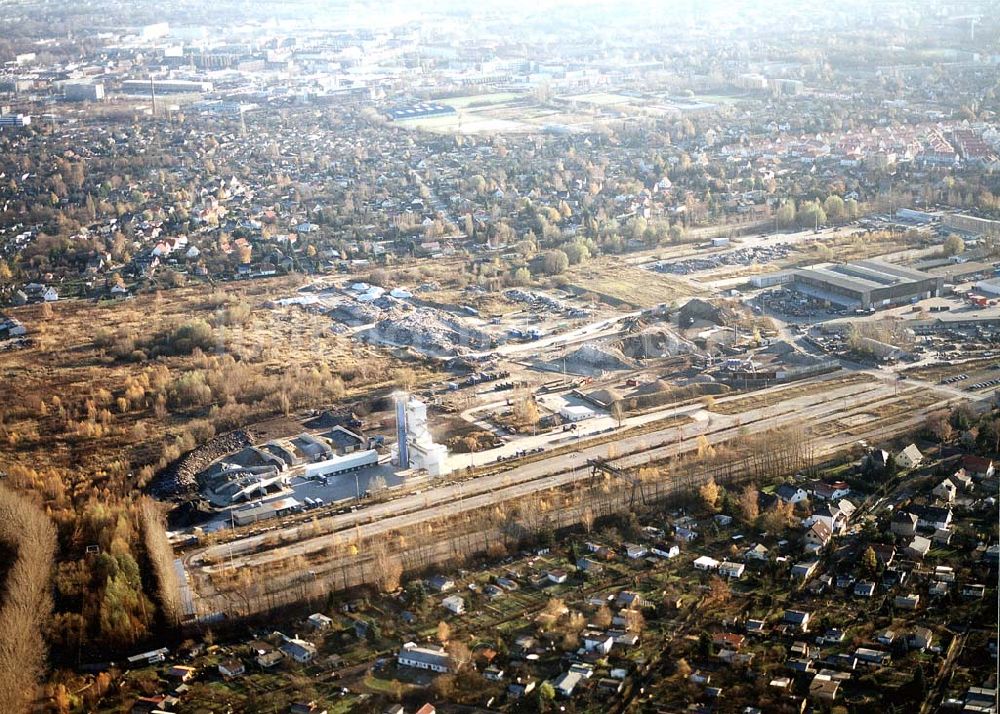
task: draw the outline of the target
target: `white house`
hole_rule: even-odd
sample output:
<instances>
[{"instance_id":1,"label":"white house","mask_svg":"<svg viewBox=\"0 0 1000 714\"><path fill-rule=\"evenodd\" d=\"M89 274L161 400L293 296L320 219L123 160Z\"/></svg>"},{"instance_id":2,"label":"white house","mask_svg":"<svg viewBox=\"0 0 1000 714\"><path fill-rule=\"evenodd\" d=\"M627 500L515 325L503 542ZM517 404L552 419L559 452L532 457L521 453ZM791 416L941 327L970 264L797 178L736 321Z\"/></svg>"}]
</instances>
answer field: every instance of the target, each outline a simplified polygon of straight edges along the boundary
<instances>
[{"instance_id":1,"label":"white house","mask_svg":"<svg viewBox=\"0 0 1000 714\"><path fill-rule=\"evenodd\" d=\"M949 478L945 478L932 490L932 494L937 498L948 503L952 503L955 499L957 491L957 487Z\"/></svg>"},{"instance_id":2,"label":"white house","mask_svg":"<svg viewBox=\"0 0 1000 714\"><path fill-rule=\"evenodd\" d=\"M327 616L321 613L315 613L309 616L308 621L309 625L315 630L322 631L330 629L333 624L333 620Z\"/></svg>"},{"instance_id":3,"label":"white house","mask_svg":"<svg viewBox=\"0 0 1000 714\"><path fill-rule=\"evenodd\" d=\"M923 457L916 445L912 443L896 455L896 462L899 467L905 469L912 469L919 465L922 461Z\"/></svg>"},{"instance_id":4,"label":"white house","mask_svg":"<svg viewBox=\"0 0 1000 714\"><path fill-rule=\"evenodd\" d=\"M546 579L550 582L556 584L561 584L566 582L568 578L568 573L563 570L550 570L546 572Z\"/></svg>"},{"instance_id":5,"label":"white house","mask_svg":"<svg viewBox=\"0 0 1000 714\"><path fill-rule=\"evenodd\" d=\"M588 652L598 652L602 654L609 654L614 644L614 638L610 635L604 632L596 631L588 631L583 634L583 641L584 649Z\"/></svg>"},{"instance_id":6,"label":"white house","mask_svg":"<svg viewBox=\"0 0 1000 714\"><path fill-rule=\"evenodd\" d=\"M626 544L626 554L629 559L639 559L644 557L650 552L645 546L637 544Z\"/></svg>"},{"instance_id":7,"label":"white house","mask_svg":"<svg viewBox=\"0 0 1000 714\"><path fill-rule=\"evenodd\" d=\"M680 552L679 546L675 545L659 544L654 546L649 550L652 554L662 558L671 559L678 556Z\"/></svg>"},{"instance_id":8,"label":"white house","mask_svg":"<svg viewBox=\"0 0 1000 714\"><path fill-rule=\"evenodd\" d=\"M734 579L740 579L744 573L746 568L745 564L727 561L723 561L718 567L718 571L721 576Z\"/></svg>"},{"instance_id":9,"label":"white house","mask_svg":"<svg viewBox=\"0 0 1000 714\"><path fill-rule=\"evenodd\" d=\"M717 560L706 555L702 555L693 561L694 568L703 571L710 571L718 569L720 564Z\"/></svg>"},{"instance_id":10,"label":"white house","mask_svg":"<svg viewBox=\"0 0 1000 714\"><path fill-rule=\"evenodd\" d=\"M912 540L907 547L907 552L914 557L919 558L925 557L931 548L931 542L929 539L922 536L914 536Z\"/></svg>"},{"instance_id":11,"label":"white house","mask_svg":"<svg viewBox=\"0 0 1000 714\"><path fill-rule=\"evenodd\" d=\"M439 647L421 647L412 642L407 642L397 655L397 662L402 666L428 670L440 673L445 673L449 671L450 663L450 658L444 649Z\"/></svg>"},{"instance_id":12,"label":"white house","mask_svg":"<svg viewBox=\"0 0 1000 714\"><path fill-rule=\"evenodd\" d=\"M317 650L316 646L310 642L295 637L291 638L286 637L284 642L279 649L298 663L308 663L315 657Z\"/></svg>"},{"instance_id":13,"label":"white house","mask_svg":"<svg viewBox=\"0 0 1000 714\"><path fill-rule=\"evenodd\" d=\"M452 595L444 598L442 601L442 606L448 610L455 614L463 614L465 611L465 606L464 599L458 595Z\"/></svg>"},{"instance_id":14,"label":"white house","mask_svg":"<svg viewBox=\"0 0 1000 714\"><path fill-rule=\"evenodd\" d=\"M790 504L797 504L807 499L808 495L805 490L792 484L786 483L781 485L776 489L775 494L784 502Z\"/></svg>"},{"instance_id":15,"label":"white house","mask_svg":"<svg viewBox=\"0 0 1000 714\"><path fill-rule=\"evenodd\" d=\"M245 673L245 665L240 659L230 659L219 663L218 666L218 671L220 675L226 678L230 678L240 676Z\"/></svg>"},{"instance_id":16,"label":"white house","mask_svg":"<svg viewBox=\"0 0 1000 714\"><path fill-rule=\"evenodd\" d=\"M563 697L567 698L572 696L576 687L584 677L579 672L569 671L561 675L552 681L552 685L556 692Z\"/></svg>"}]
</instances>

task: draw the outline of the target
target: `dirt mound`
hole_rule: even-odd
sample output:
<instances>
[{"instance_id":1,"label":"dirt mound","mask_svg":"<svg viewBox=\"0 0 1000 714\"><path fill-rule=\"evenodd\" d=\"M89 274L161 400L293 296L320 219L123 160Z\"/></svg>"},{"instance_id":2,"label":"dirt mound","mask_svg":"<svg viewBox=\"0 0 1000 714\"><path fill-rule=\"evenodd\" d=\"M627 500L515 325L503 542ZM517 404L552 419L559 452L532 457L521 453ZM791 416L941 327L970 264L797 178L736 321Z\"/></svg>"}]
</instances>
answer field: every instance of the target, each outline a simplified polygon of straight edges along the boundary
<instances>
[{"instance_id":1,"label":"dirt mound","mask_svg":"<svg viewBox=\"0 0 1000 714\"><path fill-rule=\"evenodd\" d=\"M632 335L625 337L614 345L628 358L641 360L646 359L666 357L689 353L693 351L692 346L667 329L659 327L654 327Z\"/></svg>"},{"instance_id":2,"label":"dirt mound","mask_svg":"<svg viewBox=\"0 0 1000 714\"><path fill-rule=\"evenodd\" d=\"M551 368L571 373L592 376L597 376L604 372L618 371L635 369L638 365L615 346L604 345L586 344L562 357L551 360L548 364Z\"/></svg>"}]
</instances>

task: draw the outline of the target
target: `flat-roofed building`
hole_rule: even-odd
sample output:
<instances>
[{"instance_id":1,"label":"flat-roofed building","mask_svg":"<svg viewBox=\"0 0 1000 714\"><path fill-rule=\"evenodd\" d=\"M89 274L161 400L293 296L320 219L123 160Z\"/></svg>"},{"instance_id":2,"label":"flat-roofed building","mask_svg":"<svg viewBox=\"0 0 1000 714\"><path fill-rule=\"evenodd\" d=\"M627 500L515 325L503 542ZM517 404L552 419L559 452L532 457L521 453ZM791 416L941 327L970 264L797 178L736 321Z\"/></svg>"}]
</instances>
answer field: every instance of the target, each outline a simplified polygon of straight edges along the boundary
<instances>
[{"instance_id":1,"label":"flat-roofed building","mask_svg":"<svg viewBox=\"0 0 1000 714\"><path fill-rule=\"evenodd\" d=\"M233 519L236 525L240 526L284 515L301 507L301 503L294 498L286 497L257 505L253 505L233 511Z\"/></svg>"},{"instance_id":2,"label":"flat-roofed building","mask_svg":"<svg viewBox=\"0 0 1000 714\"><path fill-rule=\"evenodd\" d=\"M865 309L887 307L908 303L920 299L939 296L943 285L943 279L920 271L878 260L866 260L853 263L808 268L794 271L790 285L798 292L842 306Z\"/></svg>"}]
</instances>

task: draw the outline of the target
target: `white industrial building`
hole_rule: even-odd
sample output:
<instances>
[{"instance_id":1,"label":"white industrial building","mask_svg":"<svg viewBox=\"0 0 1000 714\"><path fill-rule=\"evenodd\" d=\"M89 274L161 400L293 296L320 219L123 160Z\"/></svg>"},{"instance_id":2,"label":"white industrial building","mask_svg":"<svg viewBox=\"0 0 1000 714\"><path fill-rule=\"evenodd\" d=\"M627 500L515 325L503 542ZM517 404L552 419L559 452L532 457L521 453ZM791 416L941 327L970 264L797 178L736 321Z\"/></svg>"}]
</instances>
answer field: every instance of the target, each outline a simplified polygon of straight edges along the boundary
<instances>
[{"instance_id":1,"label":"white industrial building","mask_svg":"<svg viewBox=\"0 0 1000 714\"><path fill-rule=\"evenodd\" d=\"M978 281L975 285L976 290L988 296L1000 296L1000 278L991 278L984 280Z\"/></svg>"},{"instance_id":2,"label":"white industrial building","mask_svg":"<svg viewBox=\"0 0 1000 714\"><path fill-rule=\"evenodd\" d=\"M423 402L404 393L398 393L394 395L396 403L397 442L393 449L393 460L402 469L411 469L426 470L430 476L440 476L450 472L447 447L434 441L427 424L427 406Z\"/></svg>"},{"instance_id":3,"label":"white industrial building","mask_svg":"<svg viewBox=\"0 0 1000 714\"><path fill-rule=\"evenodd\" d=\"M582 405L565 405L559 409L559 414L565 422L578 422L595 417L595 412L591 409Z\"/></svg>"},{"instance_id":4,"label":"white industrial building","mask_svg":"<svg viewBox=\"0 0 1000 714\"><path fill-rule=\"evenodd\" d=\"M378 454L376 450L371 449L351 453L321 461L305 465L305 477L310 478L318 478L324 476L332 476L353 471L370 466L378 465Z\"/></svg>"}]
</instances>

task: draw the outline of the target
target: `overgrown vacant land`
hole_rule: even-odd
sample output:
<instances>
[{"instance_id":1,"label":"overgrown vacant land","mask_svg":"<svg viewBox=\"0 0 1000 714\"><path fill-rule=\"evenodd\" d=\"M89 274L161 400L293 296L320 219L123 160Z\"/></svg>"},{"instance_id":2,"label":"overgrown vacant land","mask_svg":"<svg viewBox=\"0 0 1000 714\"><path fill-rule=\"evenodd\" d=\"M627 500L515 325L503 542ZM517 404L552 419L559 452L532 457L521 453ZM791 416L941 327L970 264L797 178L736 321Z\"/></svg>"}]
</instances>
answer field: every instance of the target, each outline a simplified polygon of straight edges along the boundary
<instances>
[{"instance_id":1,"label":"overgrown vacant land","mask_svg":"<svg viewBox=\"0 0 1000 714\"><path fill-rule=\"evenodd\" d=\"M51 632L54 655L67 659L86 658L91 646L125 647L141 639L157 619L153 577L143 565L150 557L141 541L146 527L136 498L157 471L212 435L267 417L302 408L331 404L391 382L395 361L331 333L324 318L295 307L264 309L265 300L294 291L296 280L284 279L214 289L204 286L141 295L127 302L97 304L78 302L28 307L13 311L31 330L33 341L28 348L6 354L1 371L8 397L0 408L0 450L10 486L32 494L57 523L59 534L55 616ZM94 545L98 554L85 554Z\"/></svg>"}]
</instances>

